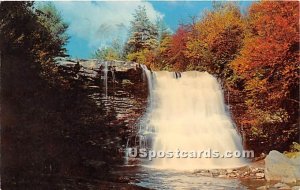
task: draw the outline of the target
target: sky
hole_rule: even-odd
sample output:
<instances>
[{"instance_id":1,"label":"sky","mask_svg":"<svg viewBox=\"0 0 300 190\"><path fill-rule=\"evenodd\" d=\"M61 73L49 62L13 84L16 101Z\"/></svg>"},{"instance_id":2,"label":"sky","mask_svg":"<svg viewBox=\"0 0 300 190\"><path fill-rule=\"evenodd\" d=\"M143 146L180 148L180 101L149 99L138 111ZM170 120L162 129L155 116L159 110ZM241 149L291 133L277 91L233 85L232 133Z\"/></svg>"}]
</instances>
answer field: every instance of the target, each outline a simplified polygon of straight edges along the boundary
<instances>
[{"instance_id":1,"label":"sky","mask_svg":"<svg viewBox=\"0 0 300 190\"><path fill-rule=\"evenodd\" d=\"M111 42L113 40L117 39L123 42L125 42L128 36L127 32L130 26L130 22L133 18L133 14L136 8L140 5L146 8L149 19L154 22L157 18L161 18L172 32L175 32L180 23L184 23L191 22L191 17L194 16L200 18L204 11L212 8L212 2L208 1L85 1L81 2L75 1L56 1L54 4L62 16L63 20L69 24L67 32L70 37L70 39L66 47L69 55L73 58L90 58L93 52L102 47L108 46ZM243 1L238 2L244 11L252 2Z\"/></svg>"}]
</instances>

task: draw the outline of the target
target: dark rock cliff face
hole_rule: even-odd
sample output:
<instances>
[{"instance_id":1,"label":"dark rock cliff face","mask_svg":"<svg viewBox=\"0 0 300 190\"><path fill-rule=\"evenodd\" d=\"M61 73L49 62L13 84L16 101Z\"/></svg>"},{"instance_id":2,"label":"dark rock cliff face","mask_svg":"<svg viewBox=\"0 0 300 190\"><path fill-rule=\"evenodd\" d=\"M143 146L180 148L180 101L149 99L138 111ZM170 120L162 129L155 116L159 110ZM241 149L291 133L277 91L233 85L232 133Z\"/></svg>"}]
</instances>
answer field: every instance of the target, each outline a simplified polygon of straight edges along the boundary
<instances>
[{"instance_id":1,"label":"dark rock cliff face","mask_svg":"<svg viewBox=\"0 0 300 190\"><path fill-rule=\"evenodd\" d=\"M90 136L90 141L104 145L103 148L111 151L121 153L113 156L117 156L116 160L122 161L124 155L123 154L128 138L135 135L137 131L137 125L139 120L143 115L146 109L148 91L146 79L143 76L143 71L139 64L135 63L111 61L105 62L100 62L96 60L80 60L73 63L73 64L67 61L60 62L61 66L75 71L77 66L77 70L76 77L84 79L84 90L90 100L102 111L99 113L103 119L103 125L109 135L105 136ZM110 153L111 156L114 153Z\"/></svg>"},{"instance_id":2,"label":"dark rock cliff face","mask_svg":"<svg viewBox=\"0 0 300 190\"><path fill-rule=\"evenodd\" d=\"M23 103L23 108L17 107L15 102L7 102L4 110L8 110L3 116L2 125L1 148L3 153L1 170L2 180L2 186L6 189L49 189L61 189L65 187L69 189L81 189L88 186L95 187L95 189L112 187L116 188L126 186L127 181L121 181L110 173L115 165L124 164L124 151L128 138L136 133L136 124L145 111L147 103L147 81L144 81L142 76L143 72L139 65L134 63L114 62L107 63L107 79L105 76L104 63L100 63L95 60L57 60L58 70L69 82L71 86L70 90L47 89L36 98ZM133 188L128 186L127 190Z\"/></svg>"}]
</instances>

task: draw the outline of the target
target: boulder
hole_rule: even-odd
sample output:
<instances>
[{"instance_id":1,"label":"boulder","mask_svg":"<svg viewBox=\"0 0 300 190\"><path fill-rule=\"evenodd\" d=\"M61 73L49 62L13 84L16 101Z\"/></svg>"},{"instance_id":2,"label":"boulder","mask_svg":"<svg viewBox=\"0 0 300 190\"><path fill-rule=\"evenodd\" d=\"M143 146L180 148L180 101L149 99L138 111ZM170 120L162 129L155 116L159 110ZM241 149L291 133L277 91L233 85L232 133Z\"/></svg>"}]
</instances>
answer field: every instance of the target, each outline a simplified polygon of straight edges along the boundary
<instances>
[{"instance_id":1,"label":"boulder","mask_svg":"<svg viewBox=\"0 0 300 190\"><path fill-rule=\"evenodd\" d=\"M300 157L294 158L290 158L290 159L283 154L277 151L273 150L269 154L265 159L265 176L266 180L270 181L271 180L279 180L286 183L293 183L300 179Z\"/></svg>"}]
</instances>

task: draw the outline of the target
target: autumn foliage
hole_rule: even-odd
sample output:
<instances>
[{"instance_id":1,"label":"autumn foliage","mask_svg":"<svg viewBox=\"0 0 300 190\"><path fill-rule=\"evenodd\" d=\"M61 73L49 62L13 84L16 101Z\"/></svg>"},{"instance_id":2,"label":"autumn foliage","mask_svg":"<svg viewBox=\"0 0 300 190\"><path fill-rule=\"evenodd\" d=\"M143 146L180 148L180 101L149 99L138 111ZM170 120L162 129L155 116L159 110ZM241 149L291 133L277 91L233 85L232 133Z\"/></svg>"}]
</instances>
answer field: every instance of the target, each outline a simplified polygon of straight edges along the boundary
<instances>
[{"instance_id":1,"label":"autumn foliage","mask_svg":"<svg viewBox=\"0 0 300 190\"><path fill-rule=\"evenodd\" d=\"M233 3L223 3L215 4L213 9L205 12L199 20L190 24L181 25L173 35L166 36L157 47L144 53L139 60L153 69L164 69L176 71L195 70L209 72L220 79L228 97L231 96L231 101L226 99L231 106L235 121L240 129L247 133L247 140L264 141L279 141L283 144L298 140L299 132L298 126L299 102L299 2L278 2L264 1L253 3L249 8L246 14L242 14L239 7ZM151 54L151 60L147 59Z\"/></svg>"},{"instance_id":2,"label":"autumn foliage","mask_svg":"<svg viewBox=\"0 0 300 190\"><path fill-rule=\"evenodd\" d=\"M269 133L270 138L277 138L273 141L280 141L283 143L287 141L295 134L299 136L299 131L297 127L299 120L298 116L299 112L299 2L261 2L252 5L249 11L249 18L247 18L247 26L246 37L244 40L244 44L239 56L230 64L237 75L243 78L246 93L245 102L247 106L247 110L240 122L243 125L247 125L261 134Z\"/></svg>"},{"instance_id":3,"label":"autumn foliage","mask_svg":"<svg viewBox=\"0 0 300 190\"><path fill-rule=\"evenodd\" d=\"M258 4L254 4L250 9L248 30L249 30L248 36L244 41L245 43L239 57L232 62L232 66L237 73L245 79L245 83L246 89L250 92L247 97L258 100L254 103L249 104L261 110L274 109L287 109L298 98L297 89L299 85L299 24L298 26L299 19L298 2L263 2ZM265 107L265 103L270 106ZM263 95L263 99L259 98Z\"/></svg>"}]
</instances>

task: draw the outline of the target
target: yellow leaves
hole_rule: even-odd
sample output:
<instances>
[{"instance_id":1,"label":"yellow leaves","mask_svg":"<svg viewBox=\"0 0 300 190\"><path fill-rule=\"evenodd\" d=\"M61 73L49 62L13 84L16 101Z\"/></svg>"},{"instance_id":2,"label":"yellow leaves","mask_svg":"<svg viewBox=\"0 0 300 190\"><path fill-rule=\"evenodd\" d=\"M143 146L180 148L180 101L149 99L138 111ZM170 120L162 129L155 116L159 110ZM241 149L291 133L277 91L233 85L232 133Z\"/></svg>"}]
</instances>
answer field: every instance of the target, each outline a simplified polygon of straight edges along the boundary
<instances>
[{"instance_id":1,"label":"yellow leaves","mask_svg":"<svg viewBox=\"0 0 300 190\"><path fill-rule=\"evenodd\" d=\"M185 51L185 55L189 58L195 59L199 59L200 60L205 53L205 50L208 50L208 44L198 39L194 40L192 40L188 41L187 46L187 50Z\"/></svg>"},{"instance_id":2,"label":"yellow leaves","mask_svg":"<svg viewBox=\"0 0 300 190\"><path fill-rule=\"evenodd\" d=\"M138 52L128 54L127 56L127 60L136 62L144 64L148 66L152 66L150 65L154 62L153 57L154 59L153 52L153 51L146 49L143 50Z\"/></svg>"},{"instance_id":3,"label":"yellow leaves","mask_svg":"<svg viewBox=\"0 0 300 190\"><path fill-rule=\"evenodd\" d=\"M220 10L218 11L210 12L204 16L200 23L198 22L195 27L199 34L198 38L203 40L209 44L221 33L227 28L234 25L238 26L242 28L243 28L243 23L240 16L237 12L240 12L236 10L223 11L225 10Z\"/></svg>"},{"instance_id":4,"label":"yellow leaves","mask_svg":"<svg viewBox=\"0 0 300 190\"><path fill-rule=\"evenodd\" d=\"M117 53L113 51L109 51L106 56L106 60L117 60L119 58Z\"/></svg>"},{"instance_id":5,"label":"yellow leaves","mask_svg":"<svg viewBox=\"0 0 300 190\"><path fill-rule=\"evenodd\" d=\"M254 91L252 90L258 91L262 91L262 92L266 91L266 88L264 87L267 83L267 80L266 79L262 79L262 80L257 77L255 77L253 78L247 82L246 90L249 90Z\"/></svg>"},{"instance_id":6,"label":"yellow leaves","mask_svg":"<svg viewBox=\"0 0 300 190\"><path fill-rule=\"evenodd\" d=\"M130 61L136 61L138 59L139 53L140 52L136 52L134 53L129 53L127 56L127 60Z\"/></svg>"},{"instance_id":7,"label":"yellow leaves","mask_svg":"<svg viewBox=\"0 0 300 190\"><path fill-rule=\"evenodd\" d=\"M244 33L245 24L241 17L240 13L239 8L234 5L230 3L226 3L220 8L218 8L203 15L202 19L195 24L192 28L191 34L189 35L186 47L186 51L184 51L185 56L190 59L194 62L199 62L203 65L208 66L206 70L213 73L222 75L221 77L229 76L232 71L226 65L235 58L242 45L242 40Z\"/></svg>"}]
</instances>

